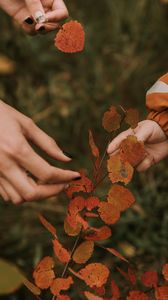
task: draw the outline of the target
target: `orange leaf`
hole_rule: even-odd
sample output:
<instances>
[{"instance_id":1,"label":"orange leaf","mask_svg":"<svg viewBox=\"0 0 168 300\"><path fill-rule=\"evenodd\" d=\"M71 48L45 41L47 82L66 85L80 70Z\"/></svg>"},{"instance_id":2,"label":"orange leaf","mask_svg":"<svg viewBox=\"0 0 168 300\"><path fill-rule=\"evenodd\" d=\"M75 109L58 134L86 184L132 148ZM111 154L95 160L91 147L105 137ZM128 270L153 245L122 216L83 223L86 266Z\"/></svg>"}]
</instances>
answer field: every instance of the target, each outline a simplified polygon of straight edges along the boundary
<instances>
[{"instance_id":1,"label":"orange leaf","mask_svg":"<svg viewBox=\"0 0 168 300\"><path fill-rule=\"evenodd\" d=\"M73 259L76 263L81 264L85 263L89 260L93 253L94 249L94 242L90 241L85 241L83 242L78 246L73 255Z\"/></svg>"},{"instance_id":2,"label":"orange leaf","mask_svg":"<svg viewBox=\"0 0 168 300\"><path fill-rule=\"evenodd\" d=\"M148 300L149 299L146 294L140 291L131 291L129 294L129 296L127 296L126 300Z\"/></svg>"},{"instance_id":3,"label":"orange leaf","mask_svg":"<svg viewBox=\"0 0 168 300\"><path fill-rule=\"evenodd\" d=\"M122 212L127 209L132 205L134 204L135 200L135 199L132 193L126 188L117 184L113 185L109 191L107 201L112 204L114 208L115 210L115 208L121 212Z\"/></svg>"},{"instance_id":4,"label":"orange leaf","mask_svg":"<svg viewBox=\"0 0 168 300\"><path fill-rule=\"evenodd\" d=\"M135 128L138 126L139 118L139 114L138 110L130 108L131 109L127 109L126 112L125 122L134 129Z\"/></svg>"},{"instance_id":5,"label":"orange leaf","mask_svg":"<svg viewBox=\"0 0 168 300\"><path fill-rule=\"evenodd\" d=\"M163 266L162 273L166 281L168 281L168 264L166 264Z\"/></svg>"},{"instance_id":6,"label":"orange leaf","mask_svg":"<svg viewBox=\"0 0 168 300\"><path fill-rule=\"evenodd\" d=\"M99 206L100 201L98 197L92 196L87 198L85 203L87 210L89 210L90 211Z\"/></svg>"},{"instance_id":7,"label":"orange leaf","mask_svg":"<svg viewBox=\"0 0 168 300\"><path fill-rule=\"evenodd\" d=\"M66 234L70 236L76 236L80 233L81 229L81 224L76 224L76 227L72 227L69 223L67 218L65 218L64 223L64 229Z\"/></svg>"},{"instance_id":8,"label":"orange leaf","mask_svg":"<svg viewBox=\"0 0 168 300\"><path fill-rule=\"evenodd\" d=\"M139 164L145 157L146 153L143 142L137 140L136 136L132 135L130 135L120 143L120 156L122 160L127 161L134 167L135 166Z\"/></svg>"},{"instance_id":9,"label":"orange leaf","mask_svg":"<svg viewBox=\"0 0 168 300\"><path fill-rule=\"evenodd\" d=\"M75 21L72 20L64 24L61 29L60 29L56 35L55 42L55 46L60 50L66 53L72 53L81 52L84 48L85 39L85 35L84 30L82 26L79 22Z\"/></svg>"},{"instance_id":10,"label":"orange leaf","mask_svg":"<svg viewBox=\"0 0 168 300\"><path fill-rule=\"evenodd\" d=\"M60 262L65 263L69 262L71 258L70 254L61 244L56 238L54 241L53 239L53 249L56 256L59 260Z\"/></svg>"},{"instance_id":11,"label":"orange leaf","mask_svg":"<svg viewBox=\"0 0 168 300\"><path fill-rule=\"evenodd\" d=\"M121 159L119 154L118 154L111 156L107 162L107 166L109 174L109 177L112 182L112 183L123 182L123 183L128 184L131 180L133 176L134 169L133 168L130 164L129 162L124 161Z\"/></svg>"},{"instance_id":12,"label":"orange leaf","mask_svg":"<svg viewBox=\"0 0 168 300\"><path fill-rule=\"evenodd\" d=\"M101 219L107 224L109 225L114 224L119 220L120 216L120 212L115 208L113 206L111 203L104 202L100 202L98 211Z\"/></svg>"},{"instance_id":13,"label":"orange leaf","mask_svg":"<svg viewBox=\"0 0 168 300\"><path fill-rule=\"evenodd\" d=\"M111 229L107 226L104 226L100 228L93 228L91 227L86 234L85 238L86 240L95 241L100 241L108 239L110 236L111 238L112 233Z\"/></svg>"},{"instance_id":14,"label":"orange leaf","mask_svg":"<svg viewBox=\"0 0 168 300\"><path fill-rule=\"evenodd\" d=\"M76 197L70 201L70 203L68 209L70 214L72 215L76 215L85 208L85 199L83 197L79 196Z\"/></svg>"},{"instance_id":15,"label":"orange leaf","mask_svg":"<svg viewBox=\"0 0 168 300\"><path fill-rule=\"evenodd\" d=\"M144 273L141 278L142 283L147 287L157 287L158 281L158 277L157 272L153 271L148 271Z\"/></svg>"},{"instance_id":16,"label":"orange leaf","mask_svg":"<svg viewBox=\"0 0 168 300\"><path fill-rule=\"evenodd\" d=\"M108 111L104 113L103 117L102 124L106 131L111 132L116 130L120 128L121 119L121 115L117 112L116 107L112 106L111 106Z\"/></svg>"},{"instance_id":17,"label":"orange leaf","mask_svg":"<svg viewBox=\"0 0 168 300\"><path fill-rule=\"evenodd\" d=\"M81 279L85 281L85 282L88 286L92 287L96 286L97 287L102 287L107 281L109 274L109 269L104 265L100 263L91 263L84 268L79 271L78 273L69 268L70 271L76 276Z\"/></svg>"},{"instance_id":18,"label":"orange leaf","mask_svg":"<svg viewBox=\"0 0 168 300\"><path fill-rule=\"evenodd\" d=\"M47 256L42 259L36 267L33 273L33 277L35 281L35 283L38 287L42 289L46 289L49 288L52 282L55 277L54 271L52 270L54 266L54 261L52 257Z\"/></svg>"},{"instance_id":19,"label":"orange leaf","mask_svg":"<svg viewBox=\"0 0 168 300\"><path fill-rule=\"evenodd\" d=\"M91 151L94 157L99 158L100 155L99 150L95 143L92 132L93 131L89 130L89 143Z\"/></svg>"},{"instance_id":20,"label":"orange leaf","mask_svg":"<svg viewBox=\"0 0 168 300\"><path fill-rule=\"evenodd\" d=\"M85 192L85 187L84 189L83 185L77 185L73 184L69 186L65 191L65 192L68 197L69 198L71 199L75 193L81 192Z\"/></svg>"},{"instance_id":21,"label":"orange leaf","mask_svg":"<svg viewBox=\"0 0 168 300\"><path fill-rule=\"evenodd\" d=\"M112 280L111 285L112 296L114 296L110 299L113 300L118 300L120 297L120 291L118 286L114 280Z\"/></svg>"},{"instance_id":22,"label":"orange leaf","mask_svg":"<svg viewBox=\"0 0 168 300\"><path fill-rule=\"evenodd\" d=\"M113 248L109 248L103 247L104 249L111 253L115 256L126 262L128 262L128 260L116 250Z\"/></svg>"},{"instance_id":23,"label":"orange leaf","mask_svg":"<svg viewBox=\"0 0 168 300\"><path fill-rule=\"evenodd\" d=\"M97 293L100 297L101 296L105 295L105 291L106 293L105 288L104 286L98 288L94 286L94 287L91 288L96 292L96 295Z\"/></svg>"},{"instance_id":24,"label":"orange leaf","mask_svg":"<svg viewBox=\"0 0 168 300\"><path fill-rule=\"evenodd\" d=\"M84 292L85 297L89 300L103 300L103 298L95 295L87 291Z\"/></svg>"},{"instance_id":25,"label":"orange leaf","mask_svg":"<svg viewBox=\"0 0 168 300\"><path fill-rule=\"evenodd\" d=\"M57 235L55 227L47 221L46 217L45 219L40 213L39 216L40 221L47 230L56 238L57 238Z\"/></svg>"},{"instance_id":26,"label":"orange leaf","mask_svg":"<svg viewBox=\"0 0 168 300\"><path fill-rule=\"evenodd\" d=\"M155 290L155 294L156 300L167 300L168 298L168 286L159 286L161 287L157 287Z\"/></svg>"},{"instance_id":27,"label":"orange leaf","mask_svg":"<svg viewBox=\"0 0 168 300\"><path fill-rule=\"evenodd\" d=\"M71 300L71 298L69 296L65 295L60 295L58 296L57 296L56 300Z\"/></svg>"},{"instance_id":28,"label":"orange leaf","mask_svg":"<svg viewBox=\"0 0 168 300\"><path fill-rule=\"evenodd\" d=\"M70 276L66 278L58 278L54 279L50 288L52 294L56 296L59 296L61 291L65 291L69 289L70 287L74 282L71 276Z\"/></svg>"}]
</instances>

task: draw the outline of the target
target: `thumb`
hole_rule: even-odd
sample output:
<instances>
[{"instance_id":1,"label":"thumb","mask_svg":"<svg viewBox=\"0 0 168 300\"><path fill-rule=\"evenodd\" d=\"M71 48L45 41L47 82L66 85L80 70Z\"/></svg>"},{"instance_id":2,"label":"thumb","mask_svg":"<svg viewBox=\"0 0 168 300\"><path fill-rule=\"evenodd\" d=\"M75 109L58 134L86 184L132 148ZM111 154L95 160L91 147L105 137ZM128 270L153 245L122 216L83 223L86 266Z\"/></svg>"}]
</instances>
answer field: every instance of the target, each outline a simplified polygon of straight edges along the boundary
<instances>
[{"instance_id":1,"label":"thumb","mask_svg":"<svg viewBox=\"0 0 168 300\"><path fill-rule=\"evenodd\" d=\"M107 149L107 153L110 154L112 154L118 150L121 143L125 138L127 138L128 135L132 134L132 129L129 129L121 133L116 137L115 137L109 145Z\"/></svg>"}]
</instances>

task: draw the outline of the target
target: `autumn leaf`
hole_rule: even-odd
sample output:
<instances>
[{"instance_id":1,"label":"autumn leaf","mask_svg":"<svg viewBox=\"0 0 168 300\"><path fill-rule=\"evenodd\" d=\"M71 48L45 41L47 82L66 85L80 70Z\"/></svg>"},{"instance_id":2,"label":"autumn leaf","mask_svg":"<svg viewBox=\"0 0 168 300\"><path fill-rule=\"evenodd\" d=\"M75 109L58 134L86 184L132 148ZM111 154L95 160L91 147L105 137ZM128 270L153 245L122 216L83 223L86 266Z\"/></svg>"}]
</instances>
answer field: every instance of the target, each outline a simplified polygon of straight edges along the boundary
<instances>
[{"instance_id":1,"label":"autumn leaf","mask_svg":"<svg viewBox=\"0 0 168 300\"><path fill-rule=\"evenodd\" d=\"M71 300L71 298L67 295L61 295L57 296L56 300Z\"/></svg>"},{"instance_id":2,"label":"autumn leaf","mask_svg":"<svg viewBox=\"0 0 168 300\"><path fill-rule=\"evenodd\" d=\"M27 288L33 295L38 296L41 294L41 290L26 278L24 276L23 279L23 283Z\"/></svg>"},{"instance_id":3,"label":"autumn leaf","mask_svg":"<svg viewBox=\"0 0 168 300\"><path fill-rule=\"evenodd\" d=\"M156 300L167 300L168 298L168 286L159 286L161 287L157 287L155 290L155 296Z\"/></svg>"},{"instance_id":4,"label":"autumn leaf","mask_svg":"<svg viewBox=\"0 0 168 300\"><path fill-rule=\"evenodd\" d=\"M128 162L134 167L138 165L145 157L146 153L145 149L144 144L143 142L137 140L136 136L132 135L130 135L120 143L120 155L121 159Z\"/></svg>"},{"instance_id":5,"label":"autumn leaf","mask_svg":"<svg viewBox=\"0 0 168 300\"><path fill-rule=\"evenodd\" d=\"M148 296L144 293L140 291L131 291L129 294L129 296L127 296L126 300L148 300L149 299Z\"/></svg>"},{"instance_id":6,"label":"autumn leaf","mask_svg":"<svg viewBox=\"0 0 168 300\"><path fill-rule=\"evenodd\" d=\"M85 291L84 293L85 297L89 300L103 300L103 298L95 295L94 294L89 292L90 291Z\"/></svg>"},{"instance_id":7,"label":"autumn leaf","mask_svg":"<svg viewBox=\"0 0 168 300\"><path fill-rule=\"evenodd\" d=\"M92 132L93 131L89 130L89 145L92 153L94 157L99 158L100 155L99 150L95 143Z\"/></svg>"},{"instance_id":8,"label":"autumn leaf","mask_svg":"<svg viewBox=\"0 0 168 300\"><path fill-rule=\"evenodd\" d=\"M56 296L60 296L60 292L65 291L67 291L74 282L71 276L70 276L66 278L58 278L54 279L50 288L52 294Z\"/></svg>"},{"instance_id":9,"label":"autumn leaf","mask_svg":"<svg viewBox=\"0 0 168 300\"><path fill-rule=\"evenodd\" d=\"M88 197L85 201L85 205L88 211L90 211L99 206L100 201L98 197L92 196L90 197Z\"/></svg>"},{"instance_id":10,"label":"autumn leaf","mask_svg":"<svg viewBox=\"0 0 168 300\"><path fill-rule=\"evenodd\" d=\"M157 287L158 281L158 276L156 271L149 271L145 272L141 277L141 280L143 284L147 287Z\"/></svg>"},{"instance_id":11,"label":"autumn leaf","mask_svg":"<svg viewBox=\"0 0 168 300\"><path fill-rule=\"evenodd\" d=\"M100 202L98 211L101 219L107 224L110 225L114 224L119 220L120 216L120 213L117 208L116 210L111 203L104 202Z\"/></svg>"},{"instance_id":12,"label":"autumn leaf","mask_svg":"<svg viewBox=\"0 0 168 300\"><path fill-rule=\"evenodd\" d=\"M127 109L125 113L126 114L125 118L125 122L130 126L131 126L132 129L136 128L138 126L139 118L139 113L137 109L129 108L131 109Z\"/></svg>"},{"instance_id":13,"label":"autumn leaf","mask_svg":"<svg viewBox=\"0 0 168 300\"><path fill-rule=\"evenodd\" d=\"M78 196L74 198L70 201L68 208L69 213L72 215L76 215L85 208L85 199L83 197L79 196Z\"/></svg>"},{"instance_id":14,"label":"autumn leaf","mask_svg":"<svg viewBox=\"0 0 168 300\"><path fill-rule=\"evenodd\" d=\"M69 236L76 236L80 233L82 225L81 227L81 224L77 223L75 227L72 227L69 223L67 217L64 219L64 229L65 233Z\"/></svg>"},{"instance_id":15,"label":"autumn leaf","mask_svg":"<svg viewBox=\"0 0 168 300\"><path fill-rule=\"evenodd\" d=\"M81 179L80 179L76 181L72 181L72 185L67 189L66 188L66 193L69 198L71 199L75 193L82 192L88 193L92 192L94 186L92 181L87 177L84 171L80 171L80 173Z\"/></svg>"},{"instance_id":16,"label":"autumn leaf","mask_svg":"<svg viewBox=\"0 0 168 300\"><path fill-rule=\"evenodd\" d=\"M122 182L126 184L128 184L131 180L132 179L134 170L130 163L121 159L119 154L117 154L112 156L111 156L107 162L107 166L109 174L109 177L112 183L115 183Z\"/></svg>"},{"instance_id":17,"label":"autumn leaf","mask_svg":"<svg viewBox=\"0 0 168 300\"><path fill-rule=\"evenodd\" d=\"M78 272L73 271L70 267L69 269L73 274L85 282L88 286L92 287L97 286L95 287L100 287L104 285L107 281L109 274L109 269L104 265L100 263L93 263L89 264Z\"/></svg>"},{"instance_id":18,"label":"autumn leaf","mask_svg":"<svg viewBox=\"0 0 168 300\"><path fill-rule=\"evenodd\" d=\"M98 288L98 287L95 286L91 288L96 292L96 295L97 293L100 297L101 296L105 295L105 291L106 293L105 288L104 286Z\"/></svg>"},{"instance_id":19,"label":"autumn leaf","mask_svg":"<svg viewBox=\"0 0 168 300\"><path fill-rule=\"evenodd\" d=\"M85 241L83 242L78 246L73 255L73 259L75 263L81 264L85 263L89 260L93 253L94 249L94 242L90 241Z\"/></svg>"},{"instance_id":20,"label":"autumn leaf","mask_svg":"<svg viewBox=\"0 0 168 300\"><path fill-rule=\"evenodd\" d=\"M71 20L63 25L56 35L55 40L55 46L61 51L67 53L73 53L80 52L84 49L85 37L85 33L82 25L77 21Z\"/></svg>"},{"instance_id":21,"label":"autumn leaf","mask_svg":"<svg viewBox=\"0 0 168 300\"><path fill-rule=\"evenodd\" d=\"M163 266L162 273L166 281L168 281L168 264L166 264Z\"/></svg>"},{"instance_id":22,"label":"autumn leaf","mask_svg":"<svg viewBox=\"0 0 168 300\"><path fill-rule=\"evenodd\" d=\"M107 226L103 226L100 228L96 228L90 227L86 233L85 234L85 239L89 241L100 241L108 239L110 236L111 238L112 233L111 229Z\"/></svg>"},{"instance_id":23,"label":"autumn leaf","mask_svg":"<svg viewBox=\"0 0 168 300\"><path fill-rule=\"evenodd\" d=\"M104 113L103 117L102 124L105 130L109 132L109 133L116 130L120 128L121 119L121 115L117 112L117 110L115 106L111 106L108 111Z\"/></svg>"},{"instance_id":24,"label":"autumn leaf","mask_svg":"<svg viewBox=\"0 0 168 300\"><path fill-rule=\"evenodd\" d=\"M57 235L56 230L54 226L48 222L46 218L40 214L39 213L39 217L40 221L45 228L56 238L57 238Z\"/></svg>"},{"instance_id":25,"label":"autumn leaf","mask_svg":"<svg viewBox=\"0 0 168 300\"><path fill-rule=\"evenodd\" d=\"M113 248L103 247L104 249L112 254L117 257L126 262L128 262L128 260L116 250Z\"/></svg>"},{"instance_id":26,"label":"autumn leaf","mask_svg":"<svg viewBox=\"0 0 168 300\"><path fill-rule=\"evenodd\" d=\"M65 263L69 262L71 258L70 254L62 245L56 238L54 241L53 239L53 249L56 256L59 260L60 262Z\"/></svg>"},{"instance_id":27,"label":"autumn leaf","mask_svg":"<svg viewBox=\"0 0 168 300\"><path fill-rule=\"evenodd\" d=\"M108 199L107 197L108 202L112 204L112 206L120 212L122 212L129 208L129 207L135 203L135 199L132 193L126 188L120 185L115 184L114 186L113 184L108 193Z\"/></svg>"},{"instance_id":28,"label":"autumn leaf","mask_svg":"<svg viewBox=\"0 0 168 300\"><path fill-rule=\"evenodd\" d=\"M120 290L118 286L114 280L112 280L111 285L112 296L111 300L118 300L120 297Z\"/></svg>"},{"instance_id":29,"label":"autumn leaf","mask_svg":"<svg viewBox=\"0 0 168 300\"><path fill-rule=\"evenodd\" d=\"M52 282L55 277L54 270L53 272L54 265L54 261L52 257L46 256L39 262L35 269L33 273L33 277L37 286L38 287L42 289L48 289L50 286Z\"/></svg>"}]
</instances>

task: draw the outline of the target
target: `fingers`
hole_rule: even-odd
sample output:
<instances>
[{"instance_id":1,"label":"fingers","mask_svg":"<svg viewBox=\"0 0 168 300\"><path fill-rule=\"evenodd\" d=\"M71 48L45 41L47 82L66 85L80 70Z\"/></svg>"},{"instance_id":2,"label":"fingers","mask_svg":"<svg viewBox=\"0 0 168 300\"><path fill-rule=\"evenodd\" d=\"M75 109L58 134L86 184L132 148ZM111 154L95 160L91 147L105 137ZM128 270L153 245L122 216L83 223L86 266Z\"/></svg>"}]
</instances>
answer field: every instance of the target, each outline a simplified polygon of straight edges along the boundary
<instances>
[{"instance_id":1,"label":"fingers","mask_svg":"<svg viewBox=\"0 0 168 300\"><path fill-rule=\"evenodd\" d=\"M9 196L8 195L2 186L0 186L0 194L4 201L7 202L9 201Z\"/></svg>"},{"instance_id":2,"label":"fingers","mask_svg":"<svg viewBox=\"0 0 168 300\"><path fill-rule=\"evenodd\" d=\"M40 0L25 0L25 2L30 13L30 15L32 15L35 21L35 22L40 23L44 23L46 20L45 13L44 9Z\"/></svg>"},{"instance_id":3,"label":"fingers","mask_svg":"<svg viewBox=\"0 0 168 300\"><path fill-rule=\"evenodd\" d=\"M35 28L36 32L43 34L44 34L57 29L60 27L59 23L45 23L45 25L41 24L36 24Z\"/></svg>"},{"instance_id":4,"label":"fingers","mask_svg":"<svg viewBox=\"0 0 168 300\"><path fill-rule=\"evenodd\" d=\"M67 7L66 6L64 2L65 1L59 0L54 0L53 3L52 8L52 12L51 10L46 13L46 17L49 22L58 22L62 20L67 18L69 14L68 13Z\"/></svg>"},{"instance_id":5,"label":"fingers","mask_svg":"<svg viewBox=\"0 0 168 300\"><path fill-rule=\"evenodd\" d=\"M1 177L0 178L0 184L1 186L5 192L7 196L7 200L10 201L8 200L13 200L11 201L15 204L20 204L23 200L19 194L13 187L5 178Z\"/></svg>"},{"instance_id":6,"label":"fingers","mask_svg":"<svg viewBox=\"0 0 168 300\"><path fill-rule=\"evenodd\" d=\"M132 134L132 129L129 129L121 133L115 138L112 141L109 145L107 151L108 154L112 154L116 153L119 148L120 145L123 139L124 140L126 137L127 139L127 136Z\"/></svg>"},{"instance_id":7,"label":"fingers","mask_svg":"<svg viewBox=\"0 0 168 300\"><path fill-rule=\"evenodd\" d=\"M155 161L153 156L149 154L148 154L143 161L139 164L137 168L136 168L138 172L144 172L148 169L153 165L155 164Z\"/></svg>"}]
</instances>

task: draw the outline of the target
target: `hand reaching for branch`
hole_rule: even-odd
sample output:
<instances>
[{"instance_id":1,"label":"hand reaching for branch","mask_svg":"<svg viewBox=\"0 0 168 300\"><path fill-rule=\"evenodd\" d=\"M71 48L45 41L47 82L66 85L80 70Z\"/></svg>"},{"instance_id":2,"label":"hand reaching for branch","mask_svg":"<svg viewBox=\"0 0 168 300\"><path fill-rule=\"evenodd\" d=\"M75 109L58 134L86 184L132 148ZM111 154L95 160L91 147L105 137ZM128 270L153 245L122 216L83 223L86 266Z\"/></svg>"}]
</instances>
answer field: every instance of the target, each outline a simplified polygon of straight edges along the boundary
<instances>
[{"instance_id":1,"label":"hand reaching for branch","mask_svg":"<svg viewBox=\"0 0 168 300\"><path fill-rule=\"evenodd\" d=\"M25 31L27 34L33 35L37 33L37 32L42 33L48 32L57 29L59 26L59 22L64 19L68 17L68 11L65 5L63 0L0 0L0 6L3 10L17 21Z\"/></svg>"},{"instance_id":2,"label":"hand reaching for branch","mask_svg":"<svg viewBox=\"0 0 168 300\"><path fill-rule=\"evenodd\" d=\"M57 145L53 139L36 126L32 120L1 101L0 102L0 178L0 194L6 202L10 200L16 204L26 201L30 201L50 197L56 195L64 189L70 181L80 176L79 172L75 172L68 170L63 170L52 166L35 152L28 142L29 141L35 144L53 158L63 162L68 162L70 160ZM33 180L28 174L28 172L34 176L38 180Z\"/></svg>"},{"instance_id":3,"label":"hand reaching for branch","mask_svg":"<svg viewBox=\"0 0 168 300\"><path fill-rule=\"evenodd\" d=\"M112 155L116 154L119 150L120 143L129 135L135 134L135 135L139 141L143 141L144 142L147 155L143 161L137 166L137 171L141 172L145 171L154 164L157 163L163 159L167 156L168 156L168 139L161 127L155 122L150 120L145 120L141 122L140 121L134 132L131 128L123 132L116 137L110 144L107 151L110 155Z\"/></svg>"}]
</instances>

